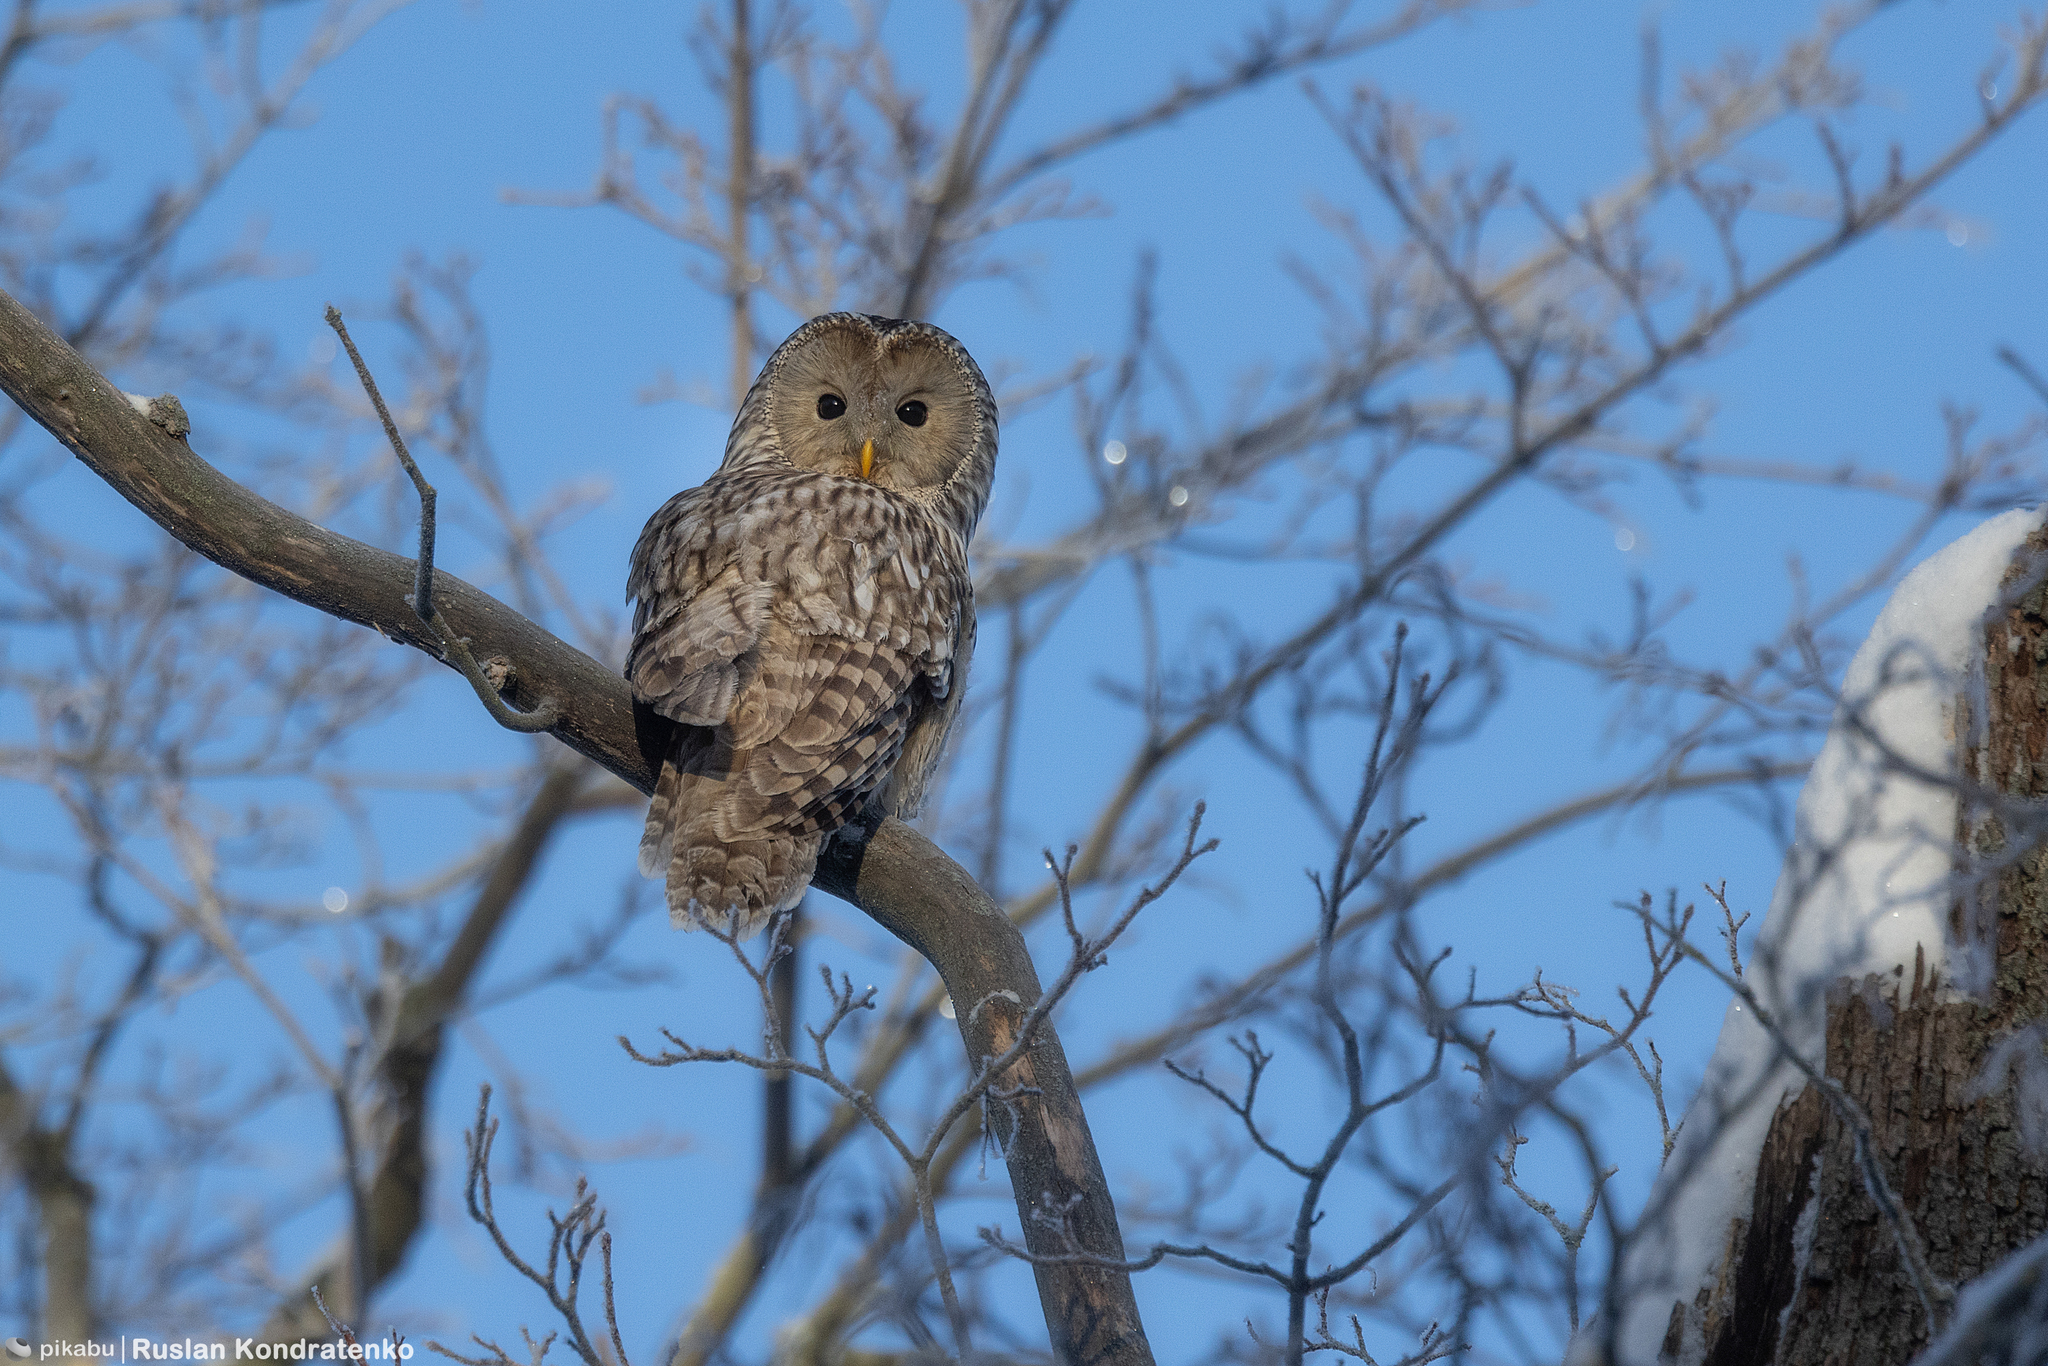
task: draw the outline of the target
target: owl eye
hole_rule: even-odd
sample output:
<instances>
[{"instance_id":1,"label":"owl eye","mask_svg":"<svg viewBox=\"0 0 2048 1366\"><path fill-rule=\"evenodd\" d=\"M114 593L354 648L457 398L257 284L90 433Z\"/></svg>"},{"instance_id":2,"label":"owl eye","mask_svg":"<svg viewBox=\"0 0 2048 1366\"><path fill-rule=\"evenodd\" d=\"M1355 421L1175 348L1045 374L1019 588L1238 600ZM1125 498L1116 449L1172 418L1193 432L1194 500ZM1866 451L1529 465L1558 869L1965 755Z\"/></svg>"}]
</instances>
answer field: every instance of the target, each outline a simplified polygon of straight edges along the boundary
<instances>
[{"instance_id":1,"label":"owl eye","mask_svg":"<svg viewBox=\"0 0 2048 1366\"><path fill-rule=\"evenodd\" d=\"M832 420L842 416L846 410L846 403L841 396L826 392L817 400L816 411L821 419Z\"/></svg>"},{"instance_id":2,"label":"owl eye","mask_svg":"<svg viewBox=\"0 0 2048 1366\"><path fill-rule=\"evenodd\" d=\"M926 404L921 401L913 399L905 402L896 409L896 416L906 425L913 427L921 427L927 420L928 412Z\"/></svg>"}]
</instances>

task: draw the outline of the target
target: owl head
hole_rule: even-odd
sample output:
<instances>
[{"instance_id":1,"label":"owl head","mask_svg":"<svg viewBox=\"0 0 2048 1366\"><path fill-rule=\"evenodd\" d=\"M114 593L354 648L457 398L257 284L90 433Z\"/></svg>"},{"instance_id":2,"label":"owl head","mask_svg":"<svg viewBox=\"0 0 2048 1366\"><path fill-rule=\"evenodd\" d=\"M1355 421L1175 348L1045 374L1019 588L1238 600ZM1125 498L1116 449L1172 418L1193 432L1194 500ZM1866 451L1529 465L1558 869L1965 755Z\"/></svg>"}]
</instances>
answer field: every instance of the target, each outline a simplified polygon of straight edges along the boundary
<instances>
[{"instance_id":1,"label":"owl head","mask_svg":"<svg viewBox=\"0 0 2048 1366\"><path fill-rule=\"evenodd\" d=\"M969 538L989 495L997 446L997 408L984 376L964 347L949 334L928 324L837 312L812 319L783 342L765 364L737 415L722 468L778 463L873 484L922 506Z\"/></svg>"}]
</instances>

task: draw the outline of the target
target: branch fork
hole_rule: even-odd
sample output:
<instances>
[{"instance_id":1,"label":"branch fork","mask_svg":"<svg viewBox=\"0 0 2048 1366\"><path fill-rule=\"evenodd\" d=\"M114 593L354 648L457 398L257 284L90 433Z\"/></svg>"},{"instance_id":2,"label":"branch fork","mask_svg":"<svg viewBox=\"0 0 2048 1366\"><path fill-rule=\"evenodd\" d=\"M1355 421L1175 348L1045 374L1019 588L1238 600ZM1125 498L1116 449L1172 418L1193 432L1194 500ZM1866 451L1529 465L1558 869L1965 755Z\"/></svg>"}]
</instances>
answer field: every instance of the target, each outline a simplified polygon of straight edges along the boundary
<instances>
[{"instance_id":1,"label":"branch fork","mask_svg":"<svg viewBox=\"0 0 2048 1366\"><path fill-rule=\"evenodd\" d=\"M499 655L481 664L474 657L467 639L457 634L435 606L434 594L437 493L414 461L363 358L349 334L338 309L329 304L323 316L343 344L362 385L380 419L395 456L413 484L420 500L421 516L414 592L405 599L421 622L428 627L442 647L442 659L452 664L468 680L483 706L500 726L526 734L550 731L560 718L560 708L553 697L544 697L531 711L521 712L506 705L498 692L510 683L514 671L510 661ZM158 405L168 399L181 422L185 414L168 395L151 402L147 411L152 421L171 429L158 415Z\"/></svg>"}]
</instances>

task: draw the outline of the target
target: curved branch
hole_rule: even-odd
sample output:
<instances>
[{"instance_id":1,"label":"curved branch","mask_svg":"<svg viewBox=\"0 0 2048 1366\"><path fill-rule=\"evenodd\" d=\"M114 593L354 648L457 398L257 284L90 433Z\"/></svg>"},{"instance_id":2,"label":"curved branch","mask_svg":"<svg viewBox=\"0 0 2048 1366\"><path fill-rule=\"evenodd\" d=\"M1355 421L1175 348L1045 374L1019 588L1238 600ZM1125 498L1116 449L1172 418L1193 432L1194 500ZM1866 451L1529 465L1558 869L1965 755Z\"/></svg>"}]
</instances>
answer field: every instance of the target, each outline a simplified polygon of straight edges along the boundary
<instances>
[{"instance_id":1,"label":"curved branch","mask_svg":"<svg viewBox=\"0 0 2048 1366\"><path fill-rule=\"evenodd\" d=\"M0 291L0 388L112 487L186 546L250 581L443 659L441 643L411 608L415 562L320 527L240 486L193 453L183 438L158 425L14 298ZM837 841L821 860L814 885L853 903L933 963L956 999L993 1003L959 1020L970 1064L1004 1054L1042 992L1018 929L961 867L924 837L891 817L862 842ZM634 704L625 678L475 587L443 572L437 575L438 610L479 657L507 660L502 696L521 711L552 697L561 710L549 733L645 793L652 790L670 723ZM1112 1201L1060 1041L1047 1025L1013 1070L1037 1094L999 1124L1021 1214L1045 1196L1076 1203L1075 1223L1092 1246L1122 1253ZM1059 1360L1137 1366L1152 1362L1127 1274L1101 1267L1039 1267L1039 1286L1054 1353Z\"/></svg>"},{"instance_id":2,"label":"curved branch","mask_svg":"<svg viewBox=\"0 0 2048 1366\"><path fill-rule=\"evenodd\" d=\"M407 601L416 586L414 561L320 527L242 487L192 452L184 440L159 427L17 300L0 291L0 388L120 494L186 546L234 573L332 616L375 628L388 638L445 660L441 643ZM637 714L624 678L487 594L446 572L437 575L437 607L455 635L467 639L476 657L512 661L501 696L519 710L530 710L548 696L575 700L548 732L639 789L651 792L668 723L650 714Z\"/></svg>"},{"instance_id":3,"label":"curved branch","mask_svg":"<svg viewBox=\"0 0 2048 1366\"><path fill-rule=\"evenodd\" d=\"M981 1002L976 1009L958 1011L957 1021L973 1073L984 1060L1002 1058L1016 1042L1042 993L1035 968L1019 928L960 866L914 829L891 817L862 844L843 838L826 847L813 885L855 905L933 964L955 1002ZM1056 1253L1046 1229L1029 1218L1044 1200L1072 1210L1070 1228L1089 1246L1122 1257L1122 1243L1111 1197L1062 1045L1049 1020L1034 1023L1028 1045L1001 1081L1018 1099L989 1109L989 1121L1007 1161L1015 1199L1034 1252ZM1033 1264L1055 1360L1104 1364L1152 1362L1126 1271L1095 1265Z\"/></svg>"}]
</instances>

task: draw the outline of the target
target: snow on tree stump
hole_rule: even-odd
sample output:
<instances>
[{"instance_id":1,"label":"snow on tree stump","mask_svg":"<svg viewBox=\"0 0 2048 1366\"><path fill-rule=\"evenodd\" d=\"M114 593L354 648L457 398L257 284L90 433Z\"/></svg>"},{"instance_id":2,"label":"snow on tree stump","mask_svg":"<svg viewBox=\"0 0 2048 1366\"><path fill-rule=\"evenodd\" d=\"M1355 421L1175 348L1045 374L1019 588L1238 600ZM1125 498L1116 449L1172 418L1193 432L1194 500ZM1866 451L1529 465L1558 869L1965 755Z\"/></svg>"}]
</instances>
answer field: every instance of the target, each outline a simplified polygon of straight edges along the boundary
<instances>
[{"instance_id":1,"label":"snow on tree stump","mask_svg":"<svg viewBox=\"0 0 2048 1366\"><path fill-rule=\"evenodd\" d=\"M2034 1023L2048 1016L2048 844L1998 800L2048 797L2048 531L2035 511L2006 514L1934 557L1904 582L1844 681L1845 712L1860 671L1869 698L1891 689L1890 723L1873 703L1855 725L1840 714L1800 804L1800 846L1794 848L1749 968L1753 984L1760 955L1811 968L1828 946L1851 970L1805 981L1807 1020L1793 992L1779 1020L1869 1118L1872 1151L1922 1246L1942 1319L1953 1293L2048 1228L2048 1166L2040 1157L2048 1068ZM1683 1135L1623 1277L1621 1329L1614 1344L1623 1361L1719 1366L1881 1366L1909 1361L1929 1340L1931 1329L1893 1226L1879 1211L1857 1165L1854 1125L1789 1063L1758 1054L1759 1029L1735 1006L1692 1112L1709 1132ZM1886 752L1892 773L1859 798L1882 813L1902 770L1921 774L1904 813L1843 824L1838 868L1812 857L1814 825L1825 827L1831 798L1810 791L1869 761L1870 752ZM1929 773L1966 775L1947 787L1948 875L1915 878L1901 829L1939 819ZM1910 643L1939 666L1901 687L1885 675L1905 627L1926 624L1928 634ZM1924 731L1894 734L1902 705L1939 708L1938 767ZM1824 889L1831 876L1847 889L1844 912Z\"/></svg>"}]
</instances>

